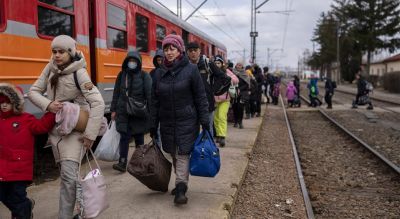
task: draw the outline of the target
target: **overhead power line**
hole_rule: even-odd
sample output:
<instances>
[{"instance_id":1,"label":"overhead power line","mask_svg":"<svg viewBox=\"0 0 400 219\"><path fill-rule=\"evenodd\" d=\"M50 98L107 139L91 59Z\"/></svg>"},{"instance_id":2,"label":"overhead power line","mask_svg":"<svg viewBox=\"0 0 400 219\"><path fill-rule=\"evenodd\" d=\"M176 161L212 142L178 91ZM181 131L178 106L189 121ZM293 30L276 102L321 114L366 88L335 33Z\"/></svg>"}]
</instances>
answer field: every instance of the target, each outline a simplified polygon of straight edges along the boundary
<instances>
[{"instance_id":1,"label":"overhead power line","mask_svg":"<svg viewBox=\"0 0 400 219\"><path fill-rule=\"evenodd\" d=\"M215 24L203 14L199 11L198 12L203 18L204 19L217 29L223 33L228 37L234 42L240 46L240 47L245 48L244 45L241 45L241 42L236 39L234 39L231 35L226 32L221 28L217 25ZM185 0L191 7L196 8L192 3L187 0Z\"/></svg>"}]
</instances>

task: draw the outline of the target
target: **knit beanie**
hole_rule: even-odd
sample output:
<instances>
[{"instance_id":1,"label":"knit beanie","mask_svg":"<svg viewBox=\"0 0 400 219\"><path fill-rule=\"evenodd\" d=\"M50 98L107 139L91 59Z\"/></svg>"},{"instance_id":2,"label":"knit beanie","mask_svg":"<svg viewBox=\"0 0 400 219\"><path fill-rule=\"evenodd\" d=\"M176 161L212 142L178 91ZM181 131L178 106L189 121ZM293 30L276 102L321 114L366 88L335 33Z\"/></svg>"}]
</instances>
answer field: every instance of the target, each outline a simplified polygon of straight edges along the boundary
<instances>
[{"instance_id":1,"label":"knit beanie","mask_svg":"<svg viewBox=\"0 0 400 219\"><path fill-rule=\"evenodd\" d=\"M75 57L76 53L76 42L74 39L67 35L60 35L56 37L52 40L51 47L53 49L57 48L65 50L71 57Z\"/></svg>"},{"instance_id":2,"label":"knit beanie","mask_svg":"<svg viewBox=\"0 0 400 219\"><path fill-rule=\"evenodd\" d=\"M214 63L216 61L220 61L223 65L224 61L224 60L222 56L220 55L216 55L214 59Z\"/></svg>"},{"instance_id":3,"label":"knit beanie","mask_svg":"<svg viewBox=\"0 0 400 219\"><path fill-rule=\"evenodd\" d=\"M177 48L180 52L184 52L185 50L185 48L184 43L182 39L179 35L171 34L165 37L162 42L162 48L164 48L164 46L170 44Z\"/></svg>"}]
</instances>

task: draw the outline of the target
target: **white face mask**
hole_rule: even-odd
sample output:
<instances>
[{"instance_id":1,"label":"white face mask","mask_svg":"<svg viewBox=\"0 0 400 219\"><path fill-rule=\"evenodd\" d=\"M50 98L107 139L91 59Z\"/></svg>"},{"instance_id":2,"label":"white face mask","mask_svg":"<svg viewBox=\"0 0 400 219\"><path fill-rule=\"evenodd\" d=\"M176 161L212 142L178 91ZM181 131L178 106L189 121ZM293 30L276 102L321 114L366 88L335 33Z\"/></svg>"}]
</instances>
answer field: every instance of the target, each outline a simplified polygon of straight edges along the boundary
<instances>
[{"instance_id":1,"label":"white face mask","mask_svg":"<svg viewBox=\"0 0 400 219\"><path fill-rule=\"evenodd\" d=\"M131 61L130 62L129 61L127 65L129 69L136 69L137 67L137 62Z\"/></svg>"}]
</instances>

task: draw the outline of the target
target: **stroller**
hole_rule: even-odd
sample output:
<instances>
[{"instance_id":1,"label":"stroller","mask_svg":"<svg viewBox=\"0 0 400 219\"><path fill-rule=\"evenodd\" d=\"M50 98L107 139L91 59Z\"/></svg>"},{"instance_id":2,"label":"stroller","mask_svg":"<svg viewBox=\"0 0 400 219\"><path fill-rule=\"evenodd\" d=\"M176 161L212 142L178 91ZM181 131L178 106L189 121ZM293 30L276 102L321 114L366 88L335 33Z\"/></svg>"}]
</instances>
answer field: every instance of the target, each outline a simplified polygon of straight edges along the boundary
<instances>
[{"instance_id":1,"label":"stroller","mask_svg":"<svg viewBox=\"0 0 400 219\"><path fill-rule=\"evenodd\" d=\"M358 102L357 102L354 100L352 104L352 108L357 108L357 105L362 105L360 106L367 105L368 105L367 109L370 110L374 109L373 108L372 103L369 96L369 93L367 93L359 97Z\"/></svg>"},{"instance_id":2,"label":"stroller","mask_svg":"<svg viewBox=\"0 0 400 219\"><path fill-rule=\"evenodd\" d=\"M296 94L293 100L293 106L296 106L301 107L301 102L300 98L298 94Z\"/></svg>"}]
</instances>

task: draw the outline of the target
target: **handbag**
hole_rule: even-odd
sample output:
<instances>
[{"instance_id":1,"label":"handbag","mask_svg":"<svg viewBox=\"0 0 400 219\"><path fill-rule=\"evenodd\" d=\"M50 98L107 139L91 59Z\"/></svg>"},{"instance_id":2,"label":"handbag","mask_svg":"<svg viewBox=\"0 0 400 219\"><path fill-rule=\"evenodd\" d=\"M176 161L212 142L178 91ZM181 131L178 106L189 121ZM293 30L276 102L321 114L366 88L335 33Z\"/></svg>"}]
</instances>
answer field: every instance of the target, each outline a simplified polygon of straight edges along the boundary
<instances>
[{"instance_id":1,"label":"handbag","mask_svg":"<svg viewBox=\"0 0 400 219\"><path fill-rule=\"evenodd\" d=\"M133 97L129 97L128 92L128 77L126 73L125 84L125 91L127 99L128 99L126 107L127 107L127 111L128 115L142 118L146 117L148 114L147 105L147 101L145 100L140 100L136 99ZM144 92L144 85L143 87L143 94ZM140 73L143 74L145 73Z\"/></svg>"},{"instance_id":2,"label":"handbag","mask_svg":"<svg viewBox=\"0 0 400 219\"><path fill-rule=\"evenodd\" d=\"M107 198L106 184L100 168L94 155L92 150L90 148L89 150L92 155L94 160L97 167L96 169L93 169L91 165L89 160L88 153L85 153L88 164L90 168L90 172L88 173L86 177L82 178L81 171L81 161L79 164L79 182L82 188L82 196L83 202L81 208L83 208L83 214L84 218L94 218L98 216L98 215L109 207L109 204Z\"/></svg>"},{"instance_id":3,"label":"handbag","mask_svg":"<svg viewBox=\"0 0 400 219\"><path fill-rule=\"evenodd\" d=\"M142 183L152 190L164 192L167 192L170 179L171 173L172 164L165 158L160 148L151 141L150 143L141 146L136 149L133 154L129 162L127 169L128 172Z\"/></svg>"},{"instance_id":4,"label":"handbag","mask_svg":"<svg viewBox=\"0 0 400 219\"><path fill-rule=\"evenodd\" d=\"M192 153L191 153L189 165L190 165L190 174L194 176L210 177L214 177L219 171L220 167L220 157L219 150L215 144L213 138L208 130L203 130L196 139Z\"/></svg>"}]
</instances>

